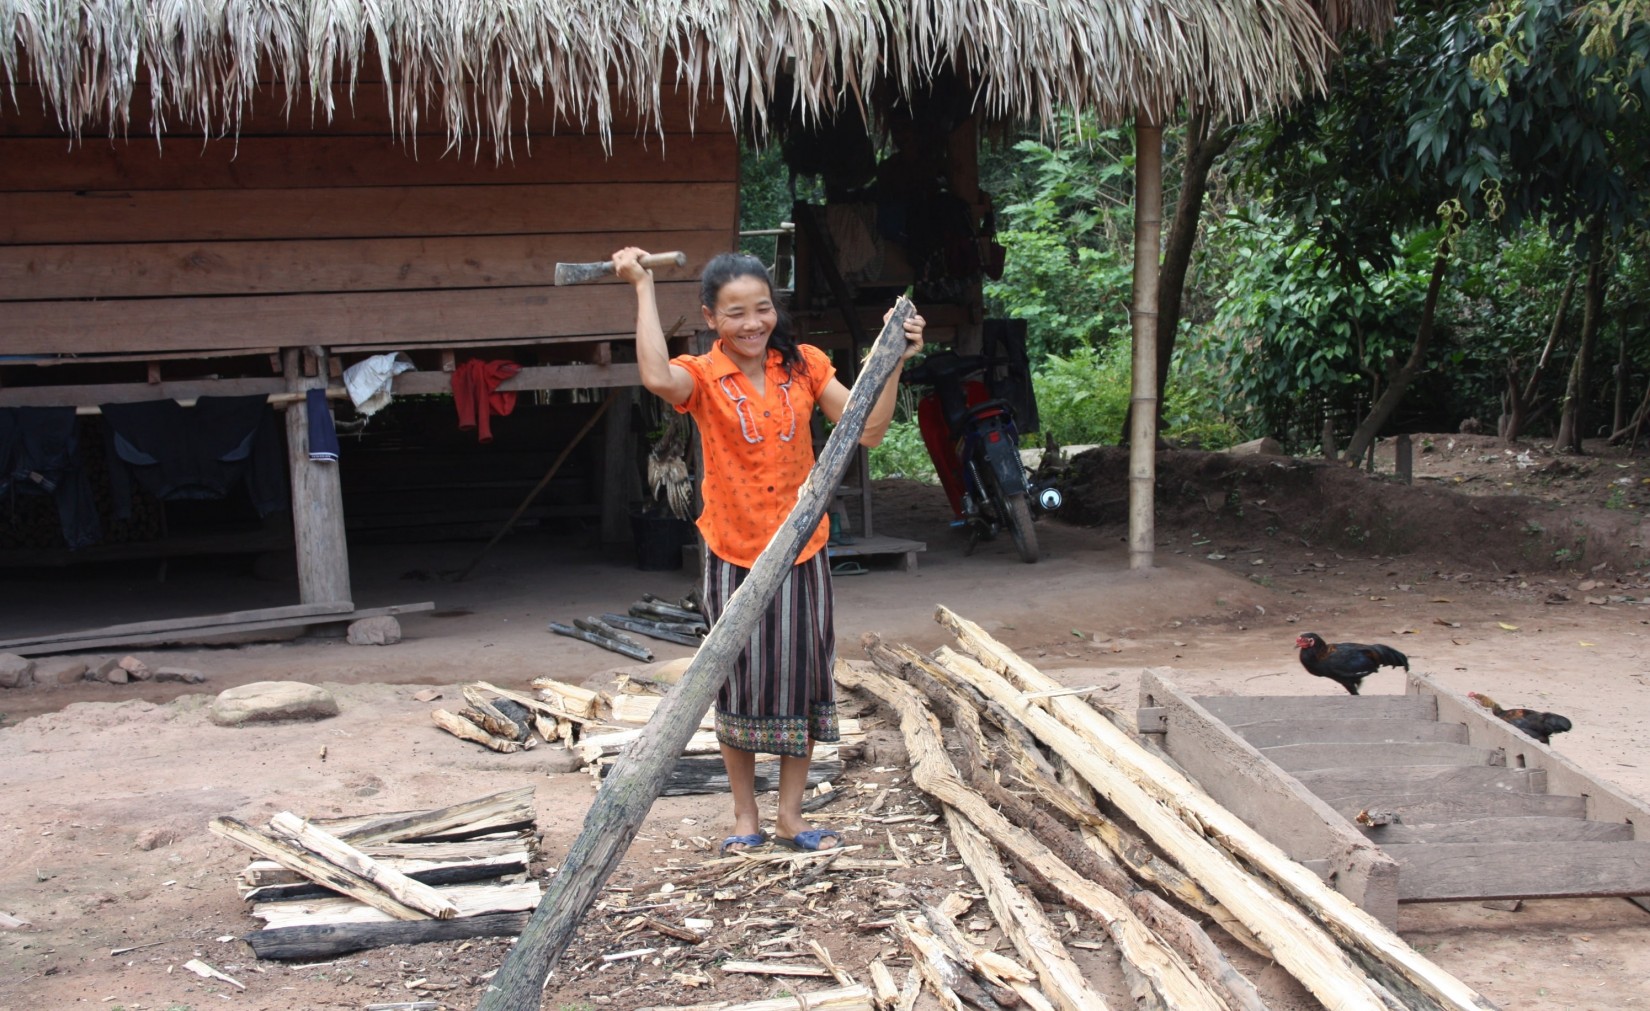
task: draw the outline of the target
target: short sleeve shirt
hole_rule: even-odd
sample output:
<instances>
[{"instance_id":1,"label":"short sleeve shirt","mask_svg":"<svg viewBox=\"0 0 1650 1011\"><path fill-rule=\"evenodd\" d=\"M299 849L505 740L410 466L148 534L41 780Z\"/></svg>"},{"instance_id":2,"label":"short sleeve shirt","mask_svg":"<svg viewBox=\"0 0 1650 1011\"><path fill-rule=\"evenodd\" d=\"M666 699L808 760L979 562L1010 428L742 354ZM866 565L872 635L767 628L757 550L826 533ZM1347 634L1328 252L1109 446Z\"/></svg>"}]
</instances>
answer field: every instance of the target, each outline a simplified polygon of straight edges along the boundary
<instances>
[{"instance_id":1,"label":"short sleeve shirt","mask_svg":"<svg viewBox=\"0 0 1650 1011\"><path fill-rule=\"evenodd\" d=\"M818 397L836 373L824 351L810 345L799 345L802 359L788 377L778 350L768 350L765 389L759 394L718 341L707 355L679 356L672 361L694 375L694 391L676 410L693 416L700 432L704 466L702 493L704 508L696 524L715 555L742 568L750 568L788 516L815 461L810 423ZM829 534L828 521L823 517L796 561L806 561L826 545Z\"/></svg>"}]
</instances>

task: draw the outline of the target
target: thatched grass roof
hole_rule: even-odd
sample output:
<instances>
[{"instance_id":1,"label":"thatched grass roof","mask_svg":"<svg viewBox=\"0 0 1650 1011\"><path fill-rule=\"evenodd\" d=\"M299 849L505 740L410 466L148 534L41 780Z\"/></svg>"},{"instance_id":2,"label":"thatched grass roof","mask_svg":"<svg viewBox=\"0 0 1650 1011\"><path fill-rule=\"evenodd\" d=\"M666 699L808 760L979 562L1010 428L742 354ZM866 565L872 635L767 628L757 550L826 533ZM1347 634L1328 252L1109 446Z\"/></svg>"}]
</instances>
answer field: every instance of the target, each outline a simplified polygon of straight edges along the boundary
<instances>
[{"instance_id":1,"label":"thatched grass roof","mask_svg":"<svg viewBox=\"0 0 1650 1011\"><path fill-rule=\"evenodd\" d=\"M548 96L561 119L604 133L621 101L654 119L663 88L717 94L730 116L765 115L783 71L794 77L791 99L810 117L858 100L871 84L885 80L910 93L939 68L952 67L977 84L977 104L990 118L1049 124L1062 106L1097 112L1103 118L1168 117L1180 101L1242 117L1272 108L1321 85L1333 35L1351 27L1379 30L1392 18L1392 0L656 0L0 0L0 70L7 84L29 79L66 131L138 129L161 135L182 125L233 133L261 79L275 78L291 104L317 103L323 116L349 115L331 107L335 84L351 84L365 63L390 81L398 128L407 129L418 110L437 110L454 142L489 140L504 151L524 96ZM157 99L154 122L128 123L134 87L146 79Z\"/></svg>"}]
</instances>

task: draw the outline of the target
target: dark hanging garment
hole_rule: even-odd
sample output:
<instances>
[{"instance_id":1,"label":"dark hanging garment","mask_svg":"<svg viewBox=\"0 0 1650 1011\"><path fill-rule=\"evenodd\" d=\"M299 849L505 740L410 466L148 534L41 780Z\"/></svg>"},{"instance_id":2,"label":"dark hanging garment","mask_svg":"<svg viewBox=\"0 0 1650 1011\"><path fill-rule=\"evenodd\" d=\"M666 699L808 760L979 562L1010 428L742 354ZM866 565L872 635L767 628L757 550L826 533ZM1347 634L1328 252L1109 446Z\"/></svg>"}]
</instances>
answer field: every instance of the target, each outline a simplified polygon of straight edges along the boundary
<instances>
[{"instance_id":1,"label":"dark hanging garment","mask_svg":"<svg viewBox=\"0 0 1650 1011\"><path fill-rule=\"evenodd\" d=\"M74 407L24 407L0 409L0 501L8 496L25 494L50 495L57 505L63 538L70 549L86 548L102 539L101 527L89 481L78 452L77 414Z\"/></svg>"},{"instance_id":2,"label":"dark hanging garment","mask_svg":"<svg viewBox=\"0 0 1650 1011\"><path fill-rule=\"evenodd\" d=\"M319 462L338 462L340 448L333 417L324 390L313 387L306 392L306 406L309 459Z\"/></svg>"},{"instance_id":3,"label":"dark hanging garment","mask_svg":"<svg viewBox=\"0 0 1650 1011\"><path fill-rule=\"evenodd\" d=\"M243 485L260 517L287 507L284 459L272 412L264 395L237 397L200 397L195 407L185 408L172 400L101 405L108 424L111 454L111 482L117 515L127 516L130 509L130 480L135 480L159 500L221 499Z\"/></svg>"}]
</instances>

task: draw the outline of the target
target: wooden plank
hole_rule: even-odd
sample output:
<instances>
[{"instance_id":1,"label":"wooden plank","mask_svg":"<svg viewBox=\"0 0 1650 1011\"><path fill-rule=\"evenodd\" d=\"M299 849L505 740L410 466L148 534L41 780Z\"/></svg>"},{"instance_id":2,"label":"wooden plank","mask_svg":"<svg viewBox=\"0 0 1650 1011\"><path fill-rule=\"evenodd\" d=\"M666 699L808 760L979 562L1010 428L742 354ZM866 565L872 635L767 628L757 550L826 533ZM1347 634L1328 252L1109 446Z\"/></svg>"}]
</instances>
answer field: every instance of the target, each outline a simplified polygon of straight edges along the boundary
<instances>
[{"instance_id":1,"label":"wooden plank","mask_svg":"<svg viewBox=\"0 0 1650 1011\"><path fill-rule=\"evenodd\" d=\"M269 134L305 134L386 136L398 131L397 117L392 116L393 90L382 82L361 80L352 86L341 82L327 89L334 109L330 119L318 94L305 85L289 102L286 88L272 81L255 88L236 132L243 138ZM16 105L8 92L0 120L0 137L63 137L66 129L37 83L14 84ZM657 118L667 133L692 132L712 134L733 130L718 99L695 103L687 92L666 88L659 93ZM551 100L517 93L510 107L511 136L518 151L549 133L582 132L582 125L564 115L557 117ZM147 135L153 112L152 88L144 81L133 86L124 129L101 111L78 124L83 135L91 141L114 134ZM419 106L416 123L409 123L406 132L421 137L447 137L444 110L426 103ZM628 103L615 101L610 128L615 135L654 130L654 118L642 118ZM167 145L203 136L198 122L173 108L165 112ZM491 159L491 138L482 137L482 158ZM471 130L466 142L472 152L478 131Z\"/></svg>"},{"instance_id":2,"label":"wooden plank","mask_svg":"<svg viewBox=\"0 0 1650 1011\"><path fill-rule=\"evenodd\" d=\"M614 136L607 147L597 135L564 134L535 141L530 153L518 147L514 160L495 165L491 159L443 152L443 142L434 141L415 148L386 137L249 137L167 145L161 153L152 139L94 140L69 148L59 139L13 138L0 141L0 191L232 189L302 189L315 187L628 181L681 182L725 181L738 179L738 146L734 135Z\"/></svg>"},{"instance_id":3,"label":"wooden plank","mask_svg":"<svg viewBox=\"0 0 1650 1011\"><path fill-rule=\"evenodd\" d=\"M1327 804L1349 820L1366 808L1396 811L1405 824L1450 822L1486 817L1506 817L1525 816L1582 818L1587 807L1582 797L1498 791L1493 793L1469 789L1444 793L1399 793L1366 795L1355 799L1329 799Z\"/></svg>"},{"instance_id":4,"label":"wooden plank","mask_svg":"<svg viewBox=\"0 0 1650 1011\"><path fill-rule=\"evenodd\" d=\"M1489 817L1442 823L1398 824L1361 829L1365 835L1382 846L1414 843L1537 842L1579 841L1596 842L1632 841L1634 826L1618 823L1591 822L1580 818L1525 816L1521 817Z\"/></svg>"},{"instance_id":5,"label":"wooden plank","mask_svg":"<svg viewBox=\"0 0 1650 1011\"><path fill-rule=\"evenodd\" d=\"M1438 718L1436 704L1424 697L1395 695L1366 695L1360 696L1199 696L1194 700L1210 713L1229 725L1281 719L1378 719L1429 720Z\"/></svg>"},{"instance_id":6,"label":"wooden plank","mask_svg":"<svg viewBox=\"0 0 1650 1011\"><path fill-rule=\"evenodd\" d=\"M399 918L350 897L340 896L282 902L264 902L253 904L251 915L266 922L271 927L293 926L308 923L385 922ZM496 912L511 912L529 908L538 900L541 890L537 881L528 880L503 884L461 884L434 889L442 898L459 911L459 916L441 919L454 919Z\"/></svg>"},{"instance_id":7,"label":"wooden plank","mask_svg":"<svg viewBox=\"0 0 1650 1011\"><path fill-rule=\"evenodd\" d=\"M445 343L456 333L475 339L533 336L549 339L625 338L634 318L633 293L618 284L572 287L525 287L471 290L179 298L120 301L10 303L0 326L0 346L21 352L91 352L306 345L330 345L347 336L359 342L371 340L402 346ZM685 282L657 285L660 313L666 318L698 312L698 284Z\"/></svg>"},{"instance_id":8,"label":"wooden plank","mask_svg":"<svg viewBox=\"0 0 1650 1011\"><path fill-rule=\"evenodd\" d=\"M1467 730L1462 724L1431 721L1386 719L1376 720L1350 719L1290 719L1264 721L1232 725L1232 729L1252 745L1259 748L1306 743L1416 741L1467 743Z\"/></svg>"},{"instance_id":9,"label":"wooden plank","mask_svg":"<svg viewBox=\"0 0 1650 1011\"><path fill-rule=\"evenodd\" d=\"M305 602L342 599L350 596L350 569L339 467L336 462L324 463L311 459L307 400L291 404L284 413L290 492L290 518L293 526L300 599ZM325 351L316 350L317 375L307 378L301 365L299 348L285 348L282 352L283 372L291 394L301 393L313 388L324 391L329 382ZM319 409L331 427L331 407L323 402Z\"/></svg>"},{"instance_id":10,"label":"wooden plank","mask_svg":"<svg viewBox=\"0 0 1650 1011\"><path fill-rule=\"evenodd\" d=\"M1256 750L1194 699L1187 696L1150 668L1143 673L1139 695L1144 706L1162 708L1168 729L1163 742L1169 754L1209 795L1249 825L1261 830L1292 859L1329 861L1321 876L1342 894L1390 927L1397 919L1397 867L1329 805L1287 775L1282 775Z\"/></svg>"},{"instance_id":11,"label":"wooden plank","mask_svg":"<svg viewBox=\"0 0 1650 1011\"><path fill-rule=\"evenodd\" d=\"M1546 771L1549 792L1585 797L1587 818L1594 821L1631 823L1636 826L1650 826L1650 802L1601 780L1552 749L1514 730L1479 706L1423 675L1411 673L1408 678L1409 691L1417 697L1431 699L1443 720L1463 722L1468 728L1470 744L1503 750L1508 766L1539 768ZM1639 838L1643 839L1650 828L1641 828Z\"/></svg>"},{"instance_id":12,"label":"wooden plank","mask_svg":"<svg viewBox=\"0 0 1650 1011\"><path fill-rule=\"evenodd\" d=\"M1382 847L1400 865L1400 901L1650 895L1650 842L1562 842L1442 843L1395 844Z\"/></svg>"},{"instance_id":13,"label":"wooden plank","mask_svg":"<svg viewBox=\"0 0 1650 1011\"><path fill-rule=\"evenodd\" d=\"M202 396L240 396L257 395L274 396L285 392L285 381L280 379L238 378L169 381L153 384L140 383L15 386L0 388L0 407L39 406L64 406L89 407L106 403L142 402L160 399L190 401ZM0 324L1 334L5 324Z\"/></svg>"},{"instance_id":14,"label":"wooden plank","mask_svg":"<svg viewBox=\"0 0 1650 1011\"><path fill-rule=\"evenodd\" d=\"M1354 766L1372 767L1452 764L1475 765L1500 764L1500 753L1489 749L1443 742L1420 742L1376 743L1365 742L1341 744L1295 744L1260 749L1261 753L1281 768L1291 771Z\"/></svg>"},{"instance_id":15,"label":"wooden plank","mask_svg":"<svg viewBox=\"0 0 1650 1011\"><path fill-rule=\"evenodd\" d=\"M667 231L732 228L737 219L737 183L733 181L639 183L616 180L589 184L327 187L307 190L300 201L282 200L278 190L212 190L0 192L0 244L169 241L174 242L373 236L469 235L611 231Z\"/></svg>"},{"instance_id":16,"label":"wooden plank","mask_svg":"<svg viewBox=\"0 0 1650 1011\"><path fill-rule=\"evenodd\" d=\"M609 365L579 364L548 366L531 366L524 368L515 376L500 384L499 390L509 391L587 388L604 388L640 385L639 367L629 362ZM438 394L451 392L451 375L433 372L412 372L396 377L393 388L396 393Z\"/></svg>"},{"instance_id":17,"label":"wooden plank","mask_svg":"<svg viewBox=\"0 0 1650 1011\"><path fill-rule=\"evenodd\" d=\"M0 300L68 299L533 286L553 285L555 263L604 260L617 248L666 242L687 254L690 267L658 270L659 279L683 279L727 247L726 228L663 234L649 231L433 237L171 243L167 242L0 246Z\"/></svg>"},{"instance_id":18,"label":"wooden plank","mask_svg":"<svg viewBox=\"0 0 1650 1011\"><path fill-rule=\"evenodd\" d=\"M351 601L337 601L254 609L209 615L170 619L162 619L73 631L44 634L0 641L0 653L16 647L83 639L100 638L125 634L140 634L271 619L343 613L355 609Z\"/></svg>"},{"instance_id":19,"label":"wooden plank","mask_svg":"<svg viewBox=\"0 0 1650 1011\"><path fill-rule=\"evenodd\" d=\"M401 812L365 817L356 823L319 821L351 844L371 850L373 844L433 839L463 839L479 829L497 833L524 824L531 825L534 819L533 799L534 787L526 786L503 791L429 811Z\"/></svg>"},{"instance_id":20,"label":"wooden plank","mask_svg":"<svg viewBox=\"0 0 1650 1011\"><path fill-rule=\"evenodd\" d=\"M1545 777L1540 771L1491 766L1452 766L1417 765L1376 767L1358 766L1293 771L1292 775L1315 794L1328 801L1355 800L1362 796L1398 794L1423 795L1438 791L1466 789L1494 792L1545 793Z\"/></svg>"},{"instance_id":21,"label":"wooden plank","mask_svg":"<svg viewBox=\"0 0 1650 1011\"><path fill-rule=\"evenodd\" d=\"M145 634L92 639L19 647L10 651L26 657L93 650L113 646L153 646L184 643L205 643L262 632L312 625L349 622L366 617L415 613L434 609L433 601L352 611L345 613L327 613L315 616L274 619Z\"/></svg>"},{"instance_id":22,"label":"wooden plank","mask_svg":"<svg viewBox=\"0 0 1650 1011\"><path fill-rule=\"evenodd\" d=\"M273 928L251 932L243 937L259 959L312 959L394 945L458 940L477 937L510 936L518 934L528 921L530 913L522 911L490 914L446 920L397 921L376 923L349 923Z\"/></svg>"}]
</instances>

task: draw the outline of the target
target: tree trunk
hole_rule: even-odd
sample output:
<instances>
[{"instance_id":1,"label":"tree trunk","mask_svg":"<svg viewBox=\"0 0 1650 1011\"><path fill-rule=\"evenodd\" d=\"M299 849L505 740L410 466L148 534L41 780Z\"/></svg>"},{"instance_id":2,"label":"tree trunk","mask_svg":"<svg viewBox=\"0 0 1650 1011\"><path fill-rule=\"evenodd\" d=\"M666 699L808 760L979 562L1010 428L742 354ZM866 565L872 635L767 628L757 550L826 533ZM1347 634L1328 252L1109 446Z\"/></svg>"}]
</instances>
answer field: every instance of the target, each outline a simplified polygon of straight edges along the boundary
<instances>
[{"instance_id":1,"label":"tree trunk","mask_svg":"<svg viewBox=\"0 0 1650 1011\"><path fill-rule=\"evenodd\" d=\"M1137 118L1133 296L1132 319L1132 352L1129 505L1129 545L1131 570L1149 569L1154 565L1155 541L1155 458L1158 402L1157 357L1156 353L1159 264L1161 242L1162 126Z\"/></svg>"},{"instance_id":2,"label":"tree trunk","mask_svg":"<svg viewBox=\"0 0 1650 1011\"><path fill-rule=\"evenodd\" d=\"M1528 413L1535 401L1540 381L1550 360L1552 352L1563 331L1572 299L1577 273L1573 269L1566 280L1549 334L1538 361L1521 389L1515 365L1509 363L1508 372L1507 413L1498 429L1504 443L1509 445L1517 441L1523 433L1524 427L1531 419Z\"/></svg>"},{"instance_id":3,"label":"tree trunk","mask_svg":"<svg viewBox=\"0 0 1650 1011\"><path fill-rule=\"evenodd\" d=\"M1582 327L1576 355L1571 364L1555 445L1556 450L1579 454L1583 453L1584 407L1588 389L1589 363L1595 349L1603 311L1604 295L1608 280L1605 269L1605 240L1601 223L1596 223L1589 229L1591 244L1584 294Z\"/></svg>"},{"instance_id":4,"label":"tree trunk","mask_svg":"<svg viewBox=\"0 0 1650 1011\"><path fill-rule=\"evenodd\" d=\"M1423 313L1409 357L1405 364L1389 377L1387 388L1374 403L1364 420L1350 438L1343 457L1355 467L1373 443L1380 430L1395 411L1410 385L1424 371L1426 358L1433 334L1437 303L1448 262L1448 252L1441 250L1436 256L1423 307Z\"/></svg>"},{"instance_id":5,"label":"tree trunk","mask_svg":"<svg viewBox=\"0 0 1650 1011\"><path fill-rule=\"evenodd\" d=\"M902 297L872 348L842 415L798 494L797 502L699 648L677 688L665 698L642 733L610 771L588 813L584 825L527 926L477 1005L478 1011L533 1011L541 1006L543 988L586 911L627 850L692 735L773 596L817 526L856 448L872 407L905 348L904 325L915 309Z\"/></svg>"},{"instance_id":6,"label":"tree trunk","mask_svg":"<svg viewBox=\"0 0 1650 1011\"><path fill-rule=\"evenodd\" d=\"M1618 358L1614 371L1614 398L1612 420L1610 431L1614 433L1624 427L1626 420L1626 393L1625 388L1630 372L1630 360L1628 352L1628 325L1632 305L1629 300L1623 299L1620 309L1620 317L1618 323Z\"/></svg>"}]
</instances>

